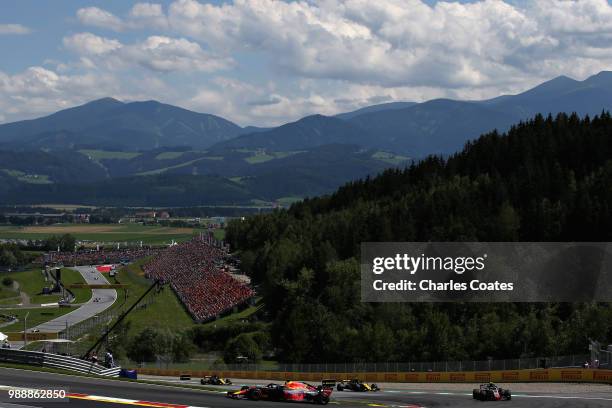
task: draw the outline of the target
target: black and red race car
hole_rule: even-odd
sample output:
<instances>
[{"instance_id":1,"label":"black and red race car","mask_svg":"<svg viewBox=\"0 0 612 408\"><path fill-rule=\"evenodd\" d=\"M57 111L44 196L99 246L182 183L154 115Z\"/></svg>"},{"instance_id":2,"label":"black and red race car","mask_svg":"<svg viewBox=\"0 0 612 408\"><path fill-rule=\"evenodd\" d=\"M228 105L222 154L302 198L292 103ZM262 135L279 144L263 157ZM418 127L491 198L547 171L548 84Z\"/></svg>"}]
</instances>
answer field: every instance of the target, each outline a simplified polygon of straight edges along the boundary
<instances>
[{"instance_id":1,"label":"black and red race car","mask_svg":"<svg viewBox=\"0 0 612 408\"><path fill-rule=\"evenodd\" d=\"M319 386L314 386L307 383L295 381L288 381L283 384L275 384L271 383L266 386L243 386L240 390L227 392L227 397L237 399L263 400L280 401L295 401L310 402L323 405L328 403L333 390L329 387L323 385Z\"/></svg>"},{"instance_id":2,"label":"black and red race car","mask_svg":"<svg viewBox=\"0 0 612 408\"><path fill-rule=\"evenodd\" d=\"M493 383L488 383L486 384L481 384L479 389L473 389L473 398L478 400L485 401L490 401L511 400L511 394L510 390L500 387Z\"/></svg>"}]
</instances>

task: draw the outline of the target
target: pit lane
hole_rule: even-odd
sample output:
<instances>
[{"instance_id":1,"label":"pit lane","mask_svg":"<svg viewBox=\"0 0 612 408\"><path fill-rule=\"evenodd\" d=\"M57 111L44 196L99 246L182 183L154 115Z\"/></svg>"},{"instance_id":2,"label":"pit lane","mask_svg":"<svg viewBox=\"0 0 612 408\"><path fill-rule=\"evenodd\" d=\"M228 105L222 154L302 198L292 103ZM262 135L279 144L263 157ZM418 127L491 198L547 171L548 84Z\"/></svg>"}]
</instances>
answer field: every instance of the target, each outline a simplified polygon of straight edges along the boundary
<instances>
[{"instance_id":1,"label":"pit lane","mask_svg":"<svg viewBox=\"0 0 612 408\"><path fill-rule=\"evenodd\" d=\"M249 407L267 408L282 407L285 403L278 402L234 400L225 397L225 389L237 389L243 382L238 380L232 387L197 387L198 389L181 388L170 380L164 385L150 384L66 375L5 368L0 368L0 385L21 387L66 389L70 393L108 397L108 402L79 399L71 399L67 402L29 401L25 402L8 400L6 391L0 392L0 406L8 408L62 408L116 408L137 405L124 402L112 402L113 398L138 401L146 401L165 404L176 404L171 406L191 406L207 408L226 408ZM501 406L551 408L581 407L589 408L612 407L612 392L586 393L549 393L545 392L513 393L512 402L480 402L472 399L470 385L466 385L466 389L454 388L448 392L444 390L419 389L415 383L414 388L401 390L383 387L383 392L376 393L334 392L329 407L370 407L393 408L434 407L480 407L491 404L501 404ZM296 406L313 406L300 403ZM151 404L139 406L156 406Z\"/></svg>"}]
</instances>

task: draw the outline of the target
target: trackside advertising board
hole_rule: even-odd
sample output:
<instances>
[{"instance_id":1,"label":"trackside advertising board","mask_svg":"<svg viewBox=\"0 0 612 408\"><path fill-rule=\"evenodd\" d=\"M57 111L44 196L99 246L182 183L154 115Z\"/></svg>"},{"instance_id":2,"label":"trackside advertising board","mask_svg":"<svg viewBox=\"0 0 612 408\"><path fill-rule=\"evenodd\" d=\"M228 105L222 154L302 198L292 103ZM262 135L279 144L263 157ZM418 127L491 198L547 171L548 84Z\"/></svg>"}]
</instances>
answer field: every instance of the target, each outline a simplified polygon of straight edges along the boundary
<instances>
[{"instance_id":1,"label":"trackside advertising board","mask_svg":"<svg viewBox=\"0 0 612 408\"><path fill-rule=\"evenodd\" d=\"M223 377L243 379L262 379L279 381L296 380L319 382L323 379L334 378L338 380L348 378L357 378L363 381L386 383L473 383L496 382L504 383L513 382L574 382L607 383L612 384L612 370L571 368L539 369L496 371L453 372L343 372L339 373L315 372L310 373L292 372L242 371L187 371L137 368L138 373L145 375L179 376L183 374L189 374L194 378L215 375Z\"/></svg>"}]
</instances>

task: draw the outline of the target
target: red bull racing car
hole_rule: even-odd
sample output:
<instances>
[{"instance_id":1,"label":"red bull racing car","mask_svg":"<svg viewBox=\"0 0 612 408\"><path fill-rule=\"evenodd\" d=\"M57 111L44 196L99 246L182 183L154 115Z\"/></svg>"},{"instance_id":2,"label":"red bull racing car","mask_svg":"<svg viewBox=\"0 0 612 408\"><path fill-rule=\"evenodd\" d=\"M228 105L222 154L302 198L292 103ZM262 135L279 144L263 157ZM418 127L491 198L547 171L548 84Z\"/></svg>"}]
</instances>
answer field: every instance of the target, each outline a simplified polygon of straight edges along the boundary
<instances>
[{"instance_id":1,"label":"red bull racing car","mask_svg":"<svg viewBox=\"0 0 612 408\"><path fill-rule=\"evenodd\" d=\"M266 386L243 386L240 390L227 392L227 397L237 399L261 400L280 401L295 401L310 402L323 405L328 404L333 389L324 385L318 386L314 386L303 382L293 381L288 381L283 384L269 384Z\"/></svg>"},{"instance_id":2,"label":"red bull racing car","mask_svg":"<svg viewBox=\"0 0 612 408\"><path fill-rule=\"evenodd\" d=\"M479 389L473 389L473 398L478 400L485 401L511 400L511 394L510 390L501 388L495 384L491 383L481 384Z\"/></svg>"}]
</instances>

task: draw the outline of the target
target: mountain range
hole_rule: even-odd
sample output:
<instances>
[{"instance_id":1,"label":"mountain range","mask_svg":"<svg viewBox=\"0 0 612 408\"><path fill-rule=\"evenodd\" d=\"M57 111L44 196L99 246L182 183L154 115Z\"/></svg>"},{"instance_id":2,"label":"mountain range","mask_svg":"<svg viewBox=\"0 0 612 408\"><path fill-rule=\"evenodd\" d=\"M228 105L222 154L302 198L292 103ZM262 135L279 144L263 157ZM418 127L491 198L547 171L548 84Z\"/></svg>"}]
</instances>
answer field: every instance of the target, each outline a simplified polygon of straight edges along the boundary
<instances>
[{"instance_id":1,"label":"mountain range","mask_svg":"<svg viewBox=\"0 0 612 408\"><path fill-rule=\"evenodd\" d=\"M325 193L347 181L377 173L390 166L405 166L412 160L435 154L448 155L460 150L466 142L494 129L504 132L513 125L539 114L548 115L563 112L593 115L612 108L612 72L605 71L581 81L561 76L516 95L505 95L483 101L468 101L437 99L424 102L394 102L370 106L333 116L315 114L274 128L242 127L218 116L195 112L154 101L125 103L111 98L105 98L39 118L0 125L0 203L8 203L38 200L69 201L96 204L96 188L107 189L113 185L126 185L125 191L146 187L150 192L160 188L160 194L140 194L137 205L149 204L180 205L187 199L189 205L213 203L296 198ZM210 189L204 196L188 193L194 187ZM165 193L176 198L172 203L162 197ZM130 204L129 194L119 201ZM184 194L174 194L184 186ZM89 183L87 188L79 187L80 183Z\"/></svg>"}]
</instances>

